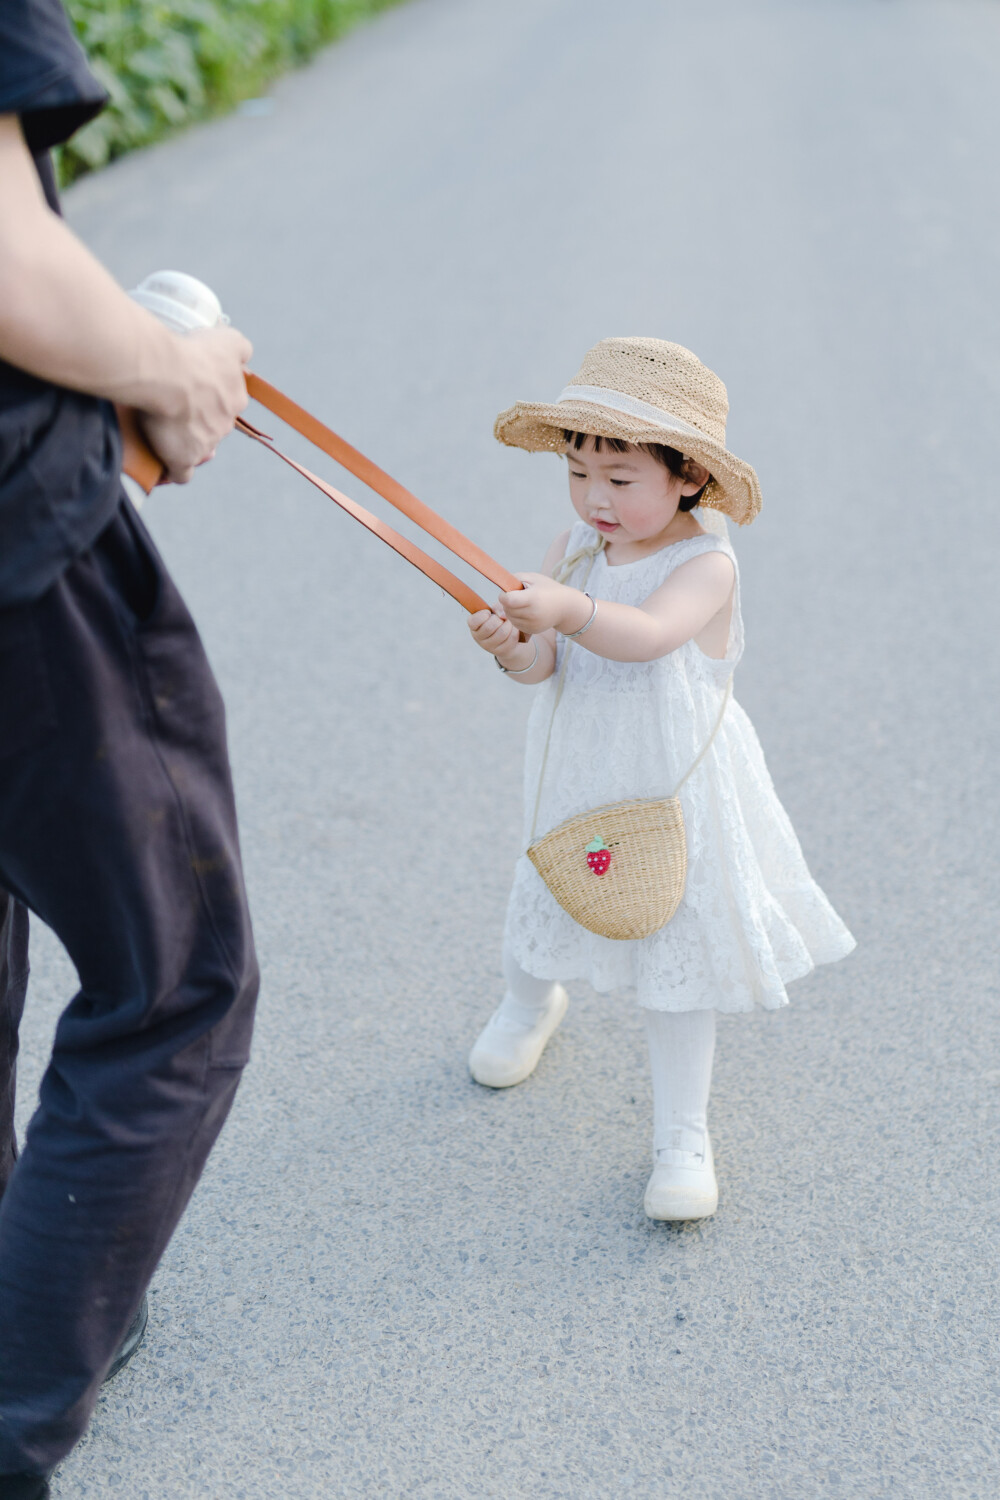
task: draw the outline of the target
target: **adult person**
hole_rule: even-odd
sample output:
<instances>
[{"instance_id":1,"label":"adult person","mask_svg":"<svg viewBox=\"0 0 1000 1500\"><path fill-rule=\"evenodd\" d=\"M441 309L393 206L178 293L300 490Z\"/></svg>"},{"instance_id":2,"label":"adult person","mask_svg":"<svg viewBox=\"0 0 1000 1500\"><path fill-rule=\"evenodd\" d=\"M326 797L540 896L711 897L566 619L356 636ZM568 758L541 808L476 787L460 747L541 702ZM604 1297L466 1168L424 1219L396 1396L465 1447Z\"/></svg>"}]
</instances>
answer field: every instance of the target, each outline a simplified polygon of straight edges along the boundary
<instances>
[{"instance_id":1,"label":"adult person","mask_svg":"<svg viewBox=\"0 0 1000 1500\"><path fill-rule=\"evenodd\" d=\"M171 480L183 482L210 456L246 402L242 370L251 346L233 329L177 338L128 298L61 221L48 152L105 104L58 0L0 0L0 1190L0 1500L35 1500L48 1494L47 1474L75 1443L230 1107L247 1056L258 980L240 862L221 701L191 617L119 483L120 442L112 401L134 407ZM80 989L62 1015L20 1159L13 1134L14 1060L27 971L27 910L52 927L78 970Z\"/></svg>"}]
</instances>

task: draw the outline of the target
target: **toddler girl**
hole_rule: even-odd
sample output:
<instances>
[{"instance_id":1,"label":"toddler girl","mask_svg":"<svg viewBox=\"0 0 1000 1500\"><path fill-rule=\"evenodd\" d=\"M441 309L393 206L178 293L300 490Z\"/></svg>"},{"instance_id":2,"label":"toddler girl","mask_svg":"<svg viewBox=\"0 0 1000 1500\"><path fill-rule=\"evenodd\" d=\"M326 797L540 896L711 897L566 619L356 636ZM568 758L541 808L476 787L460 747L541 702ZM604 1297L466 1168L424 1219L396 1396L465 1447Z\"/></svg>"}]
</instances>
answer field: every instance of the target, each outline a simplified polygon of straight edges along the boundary
<instances>
[{"instance_id":1,"label":"toddler girl","mask_svg":"<svg viewBox=\"0 0 1000 1500\"><path fill-rule=\"evenodd\" d=\"M653 1166L644 1208L652 1219L685 1220L711 1216L719 1198L706 1119L717 1014L784 1006L788 982L849 953L855 942L809 874L791 824L774 791L753 727L731 696L731 679L743 649L738 570L722 513L745 525L761 508L757 475L724 447L728 403L724 384L686 349L657 339L605 339L587 354L580 372L553 405L518 403L498 417L494 434L507 445L565 453L576 523L552 544L540 573L519 574L525 590L501 594L497 611L471 617L472 636L506 674L522 684L545 684L532 704L527 743L525 846L569 818L607 804L680 793L687 838L687 884L674 918L647 938L621 941L600 936L577 924L553 896L526 854L518 860L503 944L506 994L472 1050L469 1066L476 1081L499 1089L526 1080L568 1008L561 980L586 979L598 992L631 991L644 1011L651 1057L654 1101ZM603 874L599 854L591 862L595 881Z\"/></svg>"}]
</instances>

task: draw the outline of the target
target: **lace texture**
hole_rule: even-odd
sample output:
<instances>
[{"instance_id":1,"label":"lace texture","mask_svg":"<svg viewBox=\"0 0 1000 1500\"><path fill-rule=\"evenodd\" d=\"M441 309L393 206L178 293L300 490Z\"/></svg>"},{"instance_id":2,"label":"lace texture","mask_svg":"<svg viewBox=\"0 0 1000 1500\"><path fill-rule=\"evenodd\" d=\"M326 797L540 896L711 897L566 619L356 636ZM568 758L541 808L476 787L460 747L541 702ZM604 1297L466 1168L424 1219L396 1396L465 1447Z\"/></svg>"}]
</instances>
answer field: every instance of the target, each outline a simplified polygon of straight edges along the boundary
<instances>
[{"instance_id":1,"label":"lace texture","mask_svg":"<svg viewBox=\"0 0 1000 1500\"><path fill-rule=\"evenodd\" d=\"M776 1009L787 1004L786 983L851 952L855 941L809 874L799 843L773 787L756 734L745 712L731 700L713 747L680 793L689 845L686 893L673 920L649 938L619 943L587 932L560 908L525 855L518 860L507 915L504 943L523 970L543 980L585 980L601 993L633 993L644 1007L662 1011ZM568 818L605 803L670 795L705 743L718 716L726 684L743 652L738 573L726 657L711 659L692 641L652 663L616 663L560 641L556 673L539 687L529 720L526 755L524 848L531 840L531 823L562 653L572 649L561 701L555 718L536 831L538 837ZM604 552L596 557L585 588L594 598L638 606L681 564L711 550L736 559L714 516L711 533L682 541L635 563L609 566ZM597 540L592 529L578 522L569 536L567 555Z\"/></svg>"}]
</instances>

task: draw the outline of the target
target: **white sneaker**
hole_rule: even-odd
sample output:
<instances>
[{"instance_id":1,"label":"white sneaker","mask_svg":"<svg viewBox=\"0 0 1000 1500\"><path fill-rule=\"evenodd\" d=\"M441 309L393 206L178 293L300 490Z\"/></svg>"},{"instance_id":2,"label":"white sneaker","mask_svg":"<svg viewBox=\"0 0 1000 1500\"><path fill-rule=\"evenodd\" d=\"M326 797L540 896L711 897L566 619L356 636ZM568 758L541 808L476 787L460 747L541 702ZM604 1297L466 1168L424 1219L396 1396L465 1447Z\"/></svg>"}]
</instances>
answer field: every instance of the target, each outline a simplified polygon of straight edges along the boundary
<instances>
[{"instance_id":1,"label":"white sneaker","mask_svg":"<svg viewBox=\"0 0 1000 1500\"><path fill-rule=\"evenodd\" d=\"M506 1088L517 1084L528 1078L536 1068L546 1044L565 1016L568 1005L568 994L561 985L554 984L544 1012L534 1016L522 1009L510 995L506 996L478 1038L469 1056L469 1067L473 1078L480 1084L494 1088Z\"/></svg>"},{"instance_id":2,"label":"white sneaker","mask_svg":"<svg viewBox=\"0 0 1000 1500\"><path fill-rule=\"evenodd\" d=\"M703 1153L673 1150L659 1152L653 1172L645 1189L644 1208L648 1218L659 1221L685 1221L706 1218L715 1213L718 1205L718 1188L710 1139L706 1131Z\"/></svg>"}]
</instances>

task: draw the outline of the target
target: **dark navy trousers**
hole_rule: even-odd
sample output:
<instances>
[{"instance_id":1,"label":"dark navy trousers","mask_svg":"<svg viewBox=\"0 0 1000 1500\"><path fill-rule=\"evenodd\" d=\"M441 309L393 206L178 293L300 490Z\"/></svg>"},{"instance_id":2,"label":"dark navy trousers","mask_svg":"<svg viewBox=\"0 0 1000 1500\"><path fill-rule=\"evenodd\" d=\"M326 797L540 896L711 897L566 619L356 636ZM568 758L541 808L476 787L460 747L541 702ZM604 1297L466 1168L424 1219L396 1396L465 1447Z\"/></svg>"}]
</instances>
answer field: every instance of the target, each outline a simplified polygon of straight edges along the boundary
<instances>
[{"instance_id":1,"label":"dark navy trousers","mask_svg":"<svg viewBox=\"0 0 1000 1500\"><path fill-rule=\"evenodd\" d=\"M248 1055L258 978L242 874L221 699L193 622L140 520L125 500L99 540L36 602L0 610L0 1191L0 1473L45 1472L70 1450L86 1428L100 1384L224 1123ZM59 937L77 970L80 986L58 1023L52 1054L20 1155L12 1126L18 1027L27 983L27 912L35 912Z\"/></svg>"}]
</instances>

